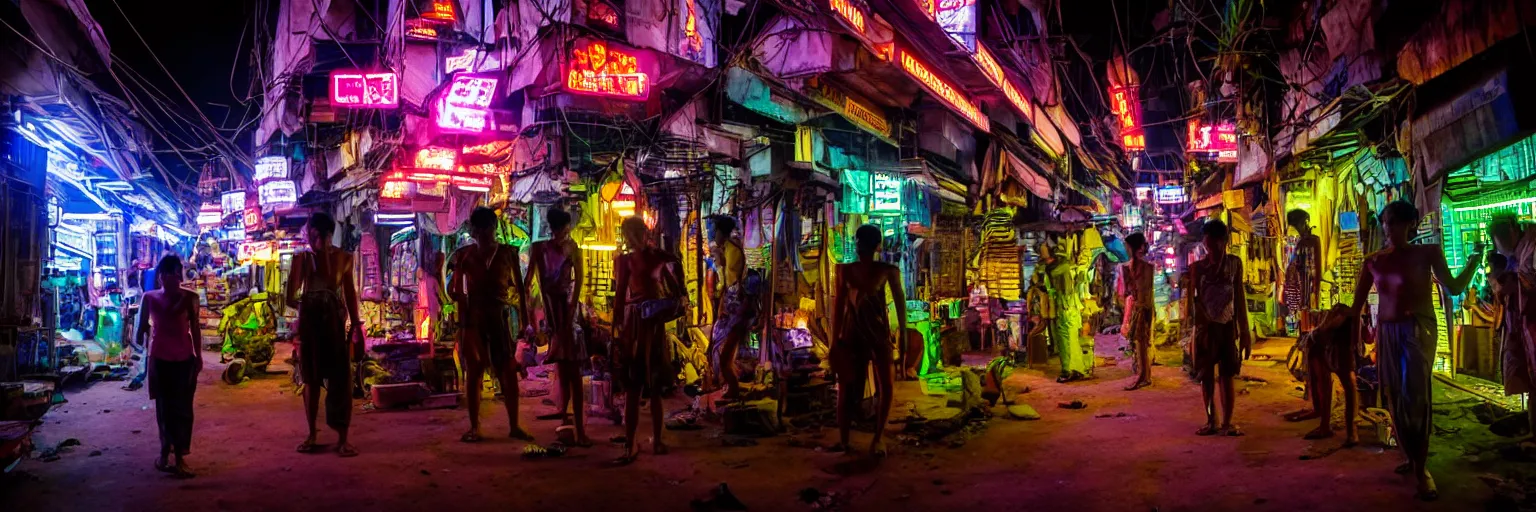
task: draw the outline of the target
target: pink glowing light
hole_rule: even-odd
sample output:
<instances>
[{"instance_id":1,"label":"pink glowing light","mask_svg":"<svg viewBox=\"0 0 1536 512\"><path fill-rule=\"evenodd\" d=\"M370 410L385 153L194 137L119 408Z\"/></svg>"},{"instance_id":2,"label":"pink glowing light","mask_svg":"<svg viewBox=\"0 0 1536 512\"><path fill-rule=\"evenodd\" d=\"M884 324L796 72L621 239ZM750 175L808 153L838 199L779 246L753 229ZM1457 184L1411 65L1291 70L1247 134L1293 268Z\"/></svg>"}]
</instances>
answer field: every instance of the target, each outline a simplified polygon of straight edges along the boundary
<instances>
[{"instance_id":1,"label":"pink glowing light","mask_svg":"<svg viewBox=\"0 0 1536 512\"><path fill-rule=\"evenodd\" d=\"M399 105L398 76L394 72L374 73L345 72L333 72L330 77L331 81L331 101L332 105L363 108L391 108Z\"/></svg>"}]
</instances>

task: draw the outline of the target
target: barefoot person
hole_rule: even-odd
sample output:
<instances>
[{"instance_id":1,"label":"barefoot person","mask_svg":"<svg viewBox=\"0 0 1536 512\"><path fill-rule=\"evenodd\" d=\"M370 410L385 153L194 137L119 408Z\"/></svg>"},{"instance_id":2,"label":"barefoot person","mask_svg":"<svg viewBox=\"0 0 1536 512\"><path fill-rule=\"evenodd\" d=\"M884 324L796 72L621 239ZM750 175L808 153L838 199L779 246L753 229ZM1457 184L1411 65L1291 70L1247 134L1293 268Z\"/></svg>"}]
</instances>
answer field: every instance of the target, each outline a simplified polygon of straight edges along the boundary
<instances>
[{"instance_id":1,"label":"barefoot person","mask_svg":"<svg viewBox=\"0 0 1536 512\"><path fill-rule=\"evenodd\" d=\"M1321 326L1306 334L1307 379L1313 405L1314 416L1320 420L1318 427L1304 435L1304 439L1313 440L1333 437L1332 421L1333 377L1337 376L1344 390L1346 447L1356 446L1359 439L1355 420L1357 412L1356 356L1357 352L1356 340L1360 326L1358 318L1350 318L1349 307L1341 304L1329 311Z\"/></svg>"},{"instance_id":2,"label":"barefoot person","mask_svg":"<svg viewBox=\"0 0 1536 512\"><path fill-rule=\"evenodd\" d=\"M543 301L546 332L549 336L548 359L556 364L559 398L559 410L553 415L544 415L541 419L565 419L568 405L573 408L576 445L584 447L592 445L585 431L586 413L581 365L586 359L585 344L575 337L576 315L582 283L582 253L570 236L571 214L557 208L550 208L546 216L551 230L551 240L533 243L530 250L530 269L524 289L531 289L531 280L538 278Z\"/></svg>"},{"instance_id":3,"label":"barefoot person","mask_svg":"<svg viewBox=\"0 0 1536 512\"><path fill-rule=\"evenodd\" d=\"M362 345L362 326L357 305L357 294L353 279L353 257L331 243L336 224L329 214L318 212L310 217L304 231L309 249L294 254L286 294L288 304L298 304L298 358L309 434L297 449L303 454L318 450L316 421L323 389L327 425L338 433L337 453L344 457L356 456L358 451L347 441L352 409L352 353ZM351 322L350 337L346 322L349 318Z\"/></svg>"},{"instance_id":4,"label":"barefoot person","mask_svg":"<svg viewBox=\"0 0 1536 512\"><path fill-rule=\"evenodd\" d=\"M1222 433L1228 436L1242 436L1242 431L1232 423L1235 390L1234 379L1240 371L1241 361L1246 359L1251 351L1251 339L1242 288L1243 271L1241 259L1227 253L1229 236L1225 223L1214 219L1206 222L1202 228L1205 257L1191 265L1193 326L1195 330L1194 347L1194 369L1201 386L1207 422L1196 434L1204 436ZM1218 382L1220 386L1220 403L1221 423L1217 424L1216 394Z\"/></svg>"},{"instance_id":5,"label":"barefoot person","mask_svg":"<svg viewBox=\"0 0 1536 512\"><path fill-rule=\"evenodd\" d=\"M1151 385L1151 344L1152 326L1155 316L1153 281L1153 267L1146 259L1148 248L1144 233L1133 233L1126 238L1126 244L1131 253L1131 259L1126 274L1126 292L1129 300L1130 318L1128 337L1135 352L1137 375L1136 381L1125 389L1134 390Z\"/></svg>"},{"instance_id":6,"label":"barefoot person","mask_svg":"<svg viewBox=\"0 0 1536 512\"><path fill-rule=\"evenodd\" d=\"M726 388L723 398L730 399L740 398L741 390L737 374L736 361L741 341L745 339L754 313L752 297L748 297L744 290L745 262L743 250L739 241L732 238L737 226L733 218L716 216L713 221L712 239L715 244L711 252L716 255L715 272L717 276L718 289L715 293L717 317L712 328L711 344L713 370L723 382Z\"/></svg>"},{"instance_id":7,"label":"barefoot person","mask_svg":"<svg viewBox=\"0 0 1536 512\"><path fill-rule=\"evenodd\" d=\"M464 374L466 399L470 428L460 438L467 444L483 440L480 418L484 374L488 369L499 382L509 422L510 437L531 442L534 437L519 426L518 414L519 394L517 368L514 356L514 336L519 318L528 318L523 308L527 301L516 247L499 243L496 236L498 222L495 210L479 206L471 214L469 222L473 244L457 249L451 256L454 273L448 288L449 294L459 306L460 325L457 352Z\"/></svg>"},{"instance_id":8,"label":"barefoot person","mask_svg":"<svg viewBox=\"0 0 1536 512\"><path fill-rule=\"evenodd\" d=\"M653 427L653 453L659 455L667 453L667 446L662 442L663 410L661 391L677 376L672 370L671 347L665 332L665 324L679 306L681 298L667 291L683 290L677 259L665 251L651 247L648 243L648 228L640 217L628 217L620 224L627 251L616 257L614 264L616 287L613 322L616 327L614 354L615 373L620 378L626 394L625 429L625 454L614 461L615 466L632 463L639 455L636 439L641 400L649 398Z\"/></svg>"},{"instance_id":9,"label":"barefoot person","mask_svg":"<svg viewBox=\"0 0 1536 512\"><path fill-rule=\"evenodd\" d=\"M1439 497L1434 482L1426 467L1432 424L1431 370L1436 350L1436 310L1432 302L1433 284L1438 280L1450 295L1458 295L1466 289L1481 259L1481 253L1472 255L1458 275L1452 276L1440 245L1409 244L1410 238L1420 222L1419 211L1410 203L1400 200L1387 205L1380 219L1387 236L1387 247L1365 258L1348 318L1358 318L1374 285L1378 294L1377 317L1377 362L1381 383L1386 395L1394 429L1408 459L1405 469L1418 479L1417 496L1425 501Z\"/></svg>"},{"instance_id":10,"label":"barefoot person","mask_svg":"<svg viewBox=\"0 0 1536 512\"><path fill-rule=\"evenodd\" d=\"M156 274L162 287L143 296L138 328L139 338L148 337L148 383L150 398L156 402L156 416L162 452L154 464L158 470L186 478L194 476L187 468L185 456L189 453L193 422L193 399L198 375L203 366L202 352L198 345L201 335L197 317L198 295L181 288L183 265L179 256L167 255L158 262ZM170 465L168 459L174 453L175 465Z\"/></svg>"},{"instance_id":11,"label":"barefoot person","mask_svg":"<svg viewBox=\"0 0 1536 512\"><path fill-rule=\"evenodd\" d=\"M1298 236L1295 248L1286 269L1282 299L1287 309L1297 315L1300 332L1304 335L1315 328L1315 311L1319 306L1322 265L1321 239L1313 233L1310 224L1310 214L1300 209L1293 209L1287 213L1286 220L1288 226L1296 230ZM1318 402L1313 396L1314 409L1306 409L1290 413L1285 416L1285 420L1295 422L1313 419L1320 415L1315 408ZM1312 382L1306 382L1307 394L1311 394Z\"/></svg>"},{"instance_id":12,"label":"barefoot person","mask_svg":"<svg viewBox=\"0 0 1536 512\"><path fill-rule=\"evenodd\" d=\"M833 327L839 335L828 352L837 379L839 440L836 450L850 450L849 433L854 417L860 413L871 362L874 367L876 393L879 401L876 410L875 430L870 446L871 455L884 456L885 447L881 439L893 400L893 337L887 311L886 295L887 289L896 308L899 332L906 331L906 303L900 270L895 266L874 260L884 240L880 229L872 225L863 225L855 232L857 262L838 265Z\"/></svg>"}]
</instances>

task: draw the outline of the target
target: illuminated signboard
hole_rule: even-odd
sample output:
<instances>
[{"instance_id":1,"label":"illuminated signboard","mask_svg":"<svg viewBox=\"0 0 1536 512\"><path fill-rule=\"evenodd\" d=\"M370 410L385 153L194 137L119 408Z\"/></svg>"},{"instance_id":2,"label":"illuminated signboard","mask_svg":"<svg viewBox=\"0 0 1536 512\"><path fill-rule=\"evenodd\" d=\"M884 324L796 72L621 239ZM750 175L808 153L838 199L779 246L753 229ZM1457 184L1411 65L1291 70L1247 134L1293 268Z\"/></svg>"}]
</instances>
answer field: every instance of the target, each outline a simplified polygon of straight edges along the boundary
<instances>
[{"instance_id":1,"label":"illuminated signboard","mask_svg":"<svg viewBox=\"0 0 1536 512\"><path fill-rule=\"evenodd\" d=\"M246 192L242 191L225 192L221 197L221 215L228 216L241 211L245 208L246 196Z\"/></svg>"},{"instance_id":2,"label":"illuminated signboard","mask_svg":"<svg viewBox=\"0 0 1536 512\"><path fill-rule=\"evenodd\" d=\"M883 137L890 137L890 124L886 117L879 108L850 95L825 83L813 79L808 84L808 90L812 98L827 107L839 112L852 123Z\"/></svg>"},{"instance_id":3,"label":"illuminated signboard","mask_svg":"<svg viewBox=\"0 0 1536 512\"><path fill-rule=\"evenodd\" d=\"M501 69L502 65L496 52L488 51L477 48L466 48L457 55L447 56L444 61L444 74L451 74L459 72L481 72Z\"/></svg>"},{"instance_id":4,"label":"illuminated signboard","mask_svg":"<svg viewBox=\"0 0 1536 512\"><path fill-rule=\"evenodd\" d=\"M620 50L602 40L578 40L571 56L570 68L567 73L566 87L570 92L637 100L647 99L649 91L649 75L642 70L639 55L630 50Z\"/></svg>"},{"instance_id":5,"label":"illuminated signboard","mask_svg":"<svg viewBox=\"0 0 1536 512\"><path fill-rule=\"evenodd\" d=\"M974 52L977 48L976 34L977 22L977 0L916 0L919 7L928 18L937 22L949 37L966 49Z\"/></svg>"},{"instance_id":6,"label":"illuminated signboard","mask_svg":"<svg viewBox=\"0 0 1536 512\"><path fill-rule=\"evenodd\" d=\"M671 34L676 34L667 41L668 52L703 66L711 68L716 65L715 30L720 20L720 0L673 0L675 7L669 11L677 14L669 16L676 25Z\"/></svg>"},{"instance_id":7,"label":"illuminated signboard","mask_svg":"<svg viewBox=\"0 0 1536 512\"><path fill-rule=\"evenodd\" d=\"M467 133L479 133L485 131L490 125L491 115L489 109L498 81L497 79L468 76L456 76L447 93L438 103L437 126L445 131Z\"/></svg>"},{"instance_id":8,"label":"illuminated signboard","mask_svg":"<svg viewBox=\"0 0 1536 512\"><path fill-rule=\"evenodd\" d=\"M412 19L406 21L406 28L405 37L411 39L418 39L435 40L438 36L437 29L429 21L420 19Z\"/></svg>"},{"instance_id":9,"label":"illuminated signboard","mask_svg":"<svg viewBox=\"0 0 1536 512\"><path fill-rule=\"evenodd\" d=\"M1186 195L1183 187L1174 185L1176 186L1165 186L1159 187L1156 191L1155 202L1159 204L1176 204L1183 203L1187 201Z\"/></svg>"},{"instance_id":10,"label":"illuminated signboard","mask_svg":"<svg viewBox=\"0 0 1536 512\"><path fill-rule=\"evenodd\" d=\"M878 213L898 213L902 211L902 189L903 181L901 177L886 174L874 173L871 182L870 211Z\"/></svg>"},{"instance_id":11,"label":"illuminated signboard","mask_svg":"<svg viewBox=\"0 0 1536 512\"><path fill-rule=\"evenodd\" d=\"M222 223L222 217L218 211L200 211L196 219L197 224L202 227L207 227L216 226Z\"/></svg>"},{"instance_id":12,"label":"illuminated signboard","mask_svg":"<svg viewBox=\"0 0 1536 512\"><path fill-rule=\"evenodd\" d=\"M248 231L255 231L261 229L263 218L262 213L259 207L255 207L245 209L243 215L243 222L244 228Z\"/></svg>"},{"instance_id":13,"label":"illuminated signboard","mask_svg":"<svg viewBox=\"0 0 1536 512\"><path fill-rule=\"evenodd\" d=\"M285 157L279 156L266 156L256 160L255 165L254 180L259 183L274 179L287 179L289 175L289 166L288 161Z\"/></svg>"},{"instance_id":14,"label":"illuminated signboard","mask_svg":"<svg viewBox=\"0 0 1536 512\"><path fill-rule=\"evenodd\" d=\"M590 25L594 25L611 30L620 30L620 17L618 9L613 5L603 0L593 0L589 5L587 13L587 18Z\"/></svg>"},{"instance_id":15,"label":"illuminated signboard","mask_svg":"<svg viewBox=\"0 0 1536 512\"><path fill-rule=\"evenodd\" d=\"M1235 125L1230 122L1224 122L1213 126L1204 124L1197 119L1191 119L1188 124L1188 152L1205 153L1215 154L1218 162L1236 162L1238 142Z\"/></svg>"},{"instance_id":16,"label":"illuminated signboard","mask_svg":"<svg viewBox=\"0 0 1536 512\"><path fill-rule=\"evenodd\" d=\"M1030 122L1034 122L1035 109L1006 75L993 54L983 46L978 44L972 57L984 74L993 84L1001 89L1009 103Z\"/></svg>"},{"instance_id":17,"label":"illuminated signboard","mask_svg":"<svg viewBox=\"0 0 1536 512\"><path fill-rule=\"evenodd\" d=\"M897 60L901 68L910 75L917 79L928 91L936 96L964 117L974 125L983 131L990 131L989 120L981 113L977 106L952 86L934 73L914 55L910 51L903 48L897 50Z\"/></svg>"},{"instance_id":18,"label":"illuminated signboard","mask_svg":"<svg viewBox=\"0 0 1536 512\"><path fill-rule=\"evenodd\" d=\"M839 17L848 22L850 26L860 32L866 31L866 15L864 11L860 6L856 6L853 2L858 0L829 0L829 6Z\"/></svg>"},{"instance_id":19,"label":"illuminated signboard","mask_svg":"<svg viewBox=\"0 0 1536 512\"><path fill-rule=\"evenodd\" d=\"M265 209L275 209L288 208L294 206L298 199L295 183L291 180L276 180L261 185L258 190L258 197L260 206Z\"/></svg>"},{"instance_id":20,"label":"illuminated signboard","mask_svg":"<svg viewBox=\"0 0 1536 512\"><path fill-rule=\"evenodd\" d=\"M377 73L335 72L331 74L331 102L335 105L340 106L370 108L390 108L398 105L399 96L397 75L392 72Z\"/></svg>"},{"instance_id":21,"label":"illuminated signboard","mask_svg":"<svg viewBox=\"0 0 1536 512\"><path fill-rule=\"evenodd\" d=\"M1111 110L1117 117L1122 140L1122 146L1128 150L1145 149L1145 137L1141 125L1141 117L1138 88L1135 84L1128 87L1114 87L1110 88L1111 100Z\"/></svg>"},{"instance_id":22,"label":"illuminated signboard","mask_svg":"<svg viewBox=\"0 0 1536 512\"><path fill-rule=\"evenodd\" d=\"M413 167L419 169L428 169L446 171L452 171L456 166L457 154L452 148L438 147L424 147L414 154Z\"/></svg>"},{"instance_id":23,"label":"illuminated signboard","mask_svg":"<svg viewBox=\"0 0 1536 512\"><path fill-rule=\"evenodd\" d=\"M432 0L429 10L422 12L421 18L440 22L452 22L458 20L453 5L453 0Z\"/></svg>"},{"instance_id":24,"label":"illuminated signboard","mask_svg":"<svg viewBox=\"0 0 1536 512\"><path fill-rule=\"evenodd\" d=\"M404 199L409 196L411 183L407 181L397 180L386 180L382 182L380 189L380 199Z\"/></svg>"}]
</instances>

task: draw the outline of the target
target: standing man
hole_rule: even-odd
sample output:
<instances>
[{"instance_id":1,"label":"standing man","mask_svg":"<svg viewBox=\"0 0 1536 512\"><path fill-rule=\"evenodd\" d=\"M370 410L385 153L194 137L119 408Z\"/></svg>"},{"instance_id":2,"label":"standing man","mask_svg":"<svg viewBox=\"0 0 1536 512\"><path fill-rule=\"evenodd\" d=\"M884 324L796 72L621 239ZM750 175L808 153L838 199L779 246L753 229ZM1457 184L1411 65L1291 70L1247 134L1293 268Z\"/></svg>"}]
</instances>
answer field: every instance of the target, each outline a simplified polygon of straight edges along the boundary
<instances>
[{"instance_id":1,"label":"standing man","mask_svg":"<svg viewBox=\"0 0 1536 512\"><path fill-rule=\"evenodd\" d=\"M1050 325L1051 338L1058 350L1062 366L1062 371L1056 382L1063 383L1085 379L1088 361L1083 354L1080 336L1082 328L1081 303L1079 298L1075 264L1070 256L1062 254L1066 251L1064 244L1060 244L1049 253L1046 271L1046 282L1055 313Z\"/></svg>"},{"instance_id":2,"label":"standing man","mask_svg":"<svg viewBox=\"0 0 1536 512\"><path fill-rule=\"evenodd\" d=\"M1386 393L1394 429L1408 459L1398 470L1414 475L1418 482L1416 496L1426 502L1439 498L1436 486L1426 467L1432 424L1432 385L1431 371L1436 349L1436 311L1432 303L1433 283L1439 281L1450 295L1459 295L1466 289L1482 257L1481 251L1472 255L1458 275L1452 276L1440 245L1409 244L1410 237L1420 222L1419 210L1410 203L1401 200L1388 204L1380 219L1389 243L1386 248L1365 258L1356 288L1353 303L1348 315L1335 315L1328 328L1335 327L1347 318L1357 318L1363 310L1373 285L1378 293L1377 320L1377 361L1381 383Z\"/></svg>"},{"instance_id":3,"label":"standing man","mask_svg":"<svg viewBox=\"0 0 1536 512\"><path fill-rule=\"evenodd\" d=\"M1286 308L1297 316L1300 334L1304 335L1315 328L1315 315L1319 305L1322 268L1322 250L1320 238L1312 232L1309 213L1300 209L1292 209L1286 215L1287 225L1298 233L1297 244L1285 271L1282 296ZM1314 408L1285 414L1286 421L1304 421L1317 418L1322 414ZM1305 382L1306 394L1311 395L1315 386L1313 382ZM1316 397L1312 397L1313 403L1317 403Z\"/></svg>"},{"instance_id":4,"label":"standing man","mask_svg":"<svg viewBox=\"0 0 1536 512\"><path fill-rule=\"evenodd\" d=\"M1138 232L1130 235L1125 240L1130 253L1130 261L1125 276L1125 292L1129 302L1130 317L1128 338L1135 352L1138 379L1125 389L1129 391L1151 386L1151 332L1155 314L1153 283L1153 267L1146 259L1148 248L1144 234Z\"/></svg>"},{"instance_id":5,"label":"standing man","mask_svg":"<svg viewBox=\"0 0 1536 512\"><path fill-rule=\"evenodd\" d=\"M519 392L513 339L520 319L526 318L526 292L518 260L518 249L514 246L502 244L496 238L498 221L495 210L478 206L470 216L470 233L475 243L456 250L451 257L455 271L448 287L449 294L458 305L460 325L457 352L464 375L470 429L461 436L462 442L473 443L483 439L480 421L480 406L484 374L489 369L497 379L504 397L511 438L532 442L533 436L520 427L518 417Z\"/></svg>"},{"instance_id":6,"label":"standing man","mask_svg":"<svg viewBox=\"0 0 1536 512\"><path fill-rule=\"evenodd\" d=\"M316 422L323 387L325 393L326 424L338 433L338 442L334 450L342 457L354 457L359 453L348 441L352 402L352 354L361 350L363 332L353 275L354 262L351 255L331 243L336 221L328 214L316 211L309 219L304 231L309 249L294 254L286 292L287 304L298 304L298 346L299 372L303 383L305 410L309 429L307 438L296 449L302 453L314 453L318 448ZM349 318L352 323L349 332L346 322Z\"/></svg>"},{"instance_id":7,"label":"standing man","mask_svg":"<svg viewBox=\"0 0 1536 512\"><path fill-rule=\"evenodd\" d=\"M1244 433L1231 422L1235 400L1235 378L1240 371L1242 361L1250 356L1252 343L1243 293L1243 268L1241 259L1228 253L1229 233L1223 221L1213 219L1206 222L1202 228L1205 257L1190 266L1190 280L1193 284L1191 302L1195 334L1193 351L1195 375L1201 383L1207 423L1195 434L1205 436L1221 433L1236 438ZM1218 381L1220 385L1221 424L1217 424L1216 396Z\"/></svg>"},{"instance_id":8,"label":"standing man","mask_svg":"<svg viewBox=\"0 0 1536 512\"><path fill-rule=\"evenodd\" d=\"M576 444L583 447L591 445L584 426L586 413L581 365L586 359L585 344L575 337L576 322L582 279L583 260L580 249L570 236L571 215L557 207L551 207L546 215L552 235L550 240L533 243L531 247L531 267L527 280L539 279L544 309L545 331L549 336L548 359L556 363L560 409L552 419L566 419L566 406L573 406ZM526 281L523 289L530 289Z\"/></svg>"},{"instance_id":9,"label":"standing man","mask_svg":"<svg viewBox=\"0 0 1536 512\"><path fill-rule=\"evenodd\" d=\"M1490 225L1490 234L1497 250L1496 256L1506 263L1490 270L1490 279L1494 282L1495 298L1502 307L1502 346L1503 376L1506 394L1527 394L1536 391L1536 336L1531 335L1536 332L1536 227L1528 226L1522 228L1513 215L1500 215L1495 217ZM1527 407L1528 416L1536 419L1536 407Z\"/></svg>"},{"instance_id":10,"label":"standing man","mask_svg":"<svg viewBox=\"0 0 1536 512\"><path fill-rule=\"evenodd\" d=\"M741 397L741 390L736 367L736 360L741 342L746 338L755 312L755 298L747 295L744 285L745 267L744 252L738 240L733 237L736 227L735 219L723 216L714 216L712 238L715 245L711 252L716 255L715 268L718 289L715 293L717 316L712 329L710 350L714 352L713 366L726 388L723 399L736 399Z\"/></svg>"}]
</instances>

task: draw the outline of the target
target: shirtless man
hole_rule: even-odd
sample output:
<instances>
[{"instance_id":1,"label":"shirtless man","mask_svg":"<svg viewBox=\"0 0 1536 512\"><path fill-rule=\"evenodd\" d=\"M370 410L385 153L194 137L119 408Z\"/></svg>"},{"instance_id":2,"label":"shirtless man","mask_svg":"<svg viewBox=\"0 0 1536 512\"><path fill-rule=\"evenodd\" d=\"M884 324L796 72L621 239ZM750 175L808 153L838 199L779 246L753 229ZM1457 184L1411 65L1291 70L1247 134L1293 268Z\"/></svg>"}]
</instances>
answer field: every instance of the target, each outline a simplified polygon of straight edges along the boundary
<instances>
[{"instance_id":1,"label":"shirtless man","mask_svg":"<svg viewBox=\"0 0 1536 512\"><path fill-rule=\"evenodd\" d=\"M457 349L465 380L465 388L470 427L461 437L462 442L473 443L483 440L479 416L484 373L490 369L498 380L503 394L512 438L532 442L533 436L520 427L518 419L519 392L513 340L518 320L529 318L525 309L527 300L516 247L499 243L496 237L497 219L495 210L479 206L470 215L470 233L475 243L456 250L451 257L454 273L447 291L459 306L460 337Z\"/></svg>"},{"instance_id":2,"label":"shirtless man","mask_svg":"<svg viewBox=\"0 0 1536 512\"><path fill-rule=\"evenodd\" d=\"M1204 436L1220 434L1233 437L1244 435L1232 422L1235 399L1234 379L1241 372L1241 363L1251 355L1252 342L1243 290L1243 267L1241 259L1228 253L1229 233L1224 223L1213 219L1202 225L1203 244L1206 250L1206 257L1190 265L1191 298L1190 302L1195 336L1193 347L1195 373L1201 383L1207 423L1195 433ZM1220 387L1221 424L1217 424L1216 394Z\"/></svg>"},{"instance_id":3,"label":"shirtless man","mask_svg":"<svg viewBox=\"0 0 1536 512\"><path fill-rule=\"evenodd\" d=\"M361 351L363 336L353 275L354 257L331 243L336 221L328 214L319 211L310 217L304 231L309 249L295 254L291 262L291 271L286 291L287 304L298 304L299 371L304 385L303 395L309 435L296 449L303 454L318 451L316 420L321 401L321 390L325 389L326 424L338 433L337 453L344 457L356 456L359 452L347 441L351 415L353 354ZM349 319L352 324L349 331L345 322Z\"/></svg>"},{"instance_id":4,"label":"shirtless man","mask_svg":"<svg viewBox=\"0 0 1536 512\"><path fill-rule=\"evenodd\" d=\"M753 303L754 297L748 296L744 287L745 267L744 253L739 241L733 238L736 227L735 219L717 215L713 220L712 240L715 244L710 253L716 256L715 272L717 276L718 289L714 293L717 306L717 318L712 328L711 347L714 370L723 381L726 390L722 398L732 400L741 398L741 389L737 373L736 362L741 342L746 338L755 310Z\"/></svg>"},{"instance_id":5,"label":"shirtless man","mask_svg":"<svg viewBox=\"0 0 1536 512\"><path fill-rule=\"evenodd\" d=\"M1471 256L1459 274L1452 277L1440 245L1409 244L1410 238L1420 222L1419 211L1410 203L1400 200L1387 205L1380 219L1389 243L1386 248L1366 258L1355 291L1353 304L1347 315L1335 315L1327 328L1337 327L1347 318L1359 318L1373 285L1378 292L1377 325L1377 361L1382 385L1386 393L1395 431L1408 459L1397 471L1412 473L1417 478L1417 497L1428 502L1438 498L1436 486L1426 467L1432 424L1431 370L1436 350L1436 311L1432 303L1433 283L1439 281L1450 295L1460 295L1467 287L1482 257L1480 252Z\"/></svg>"}]
</instances>

